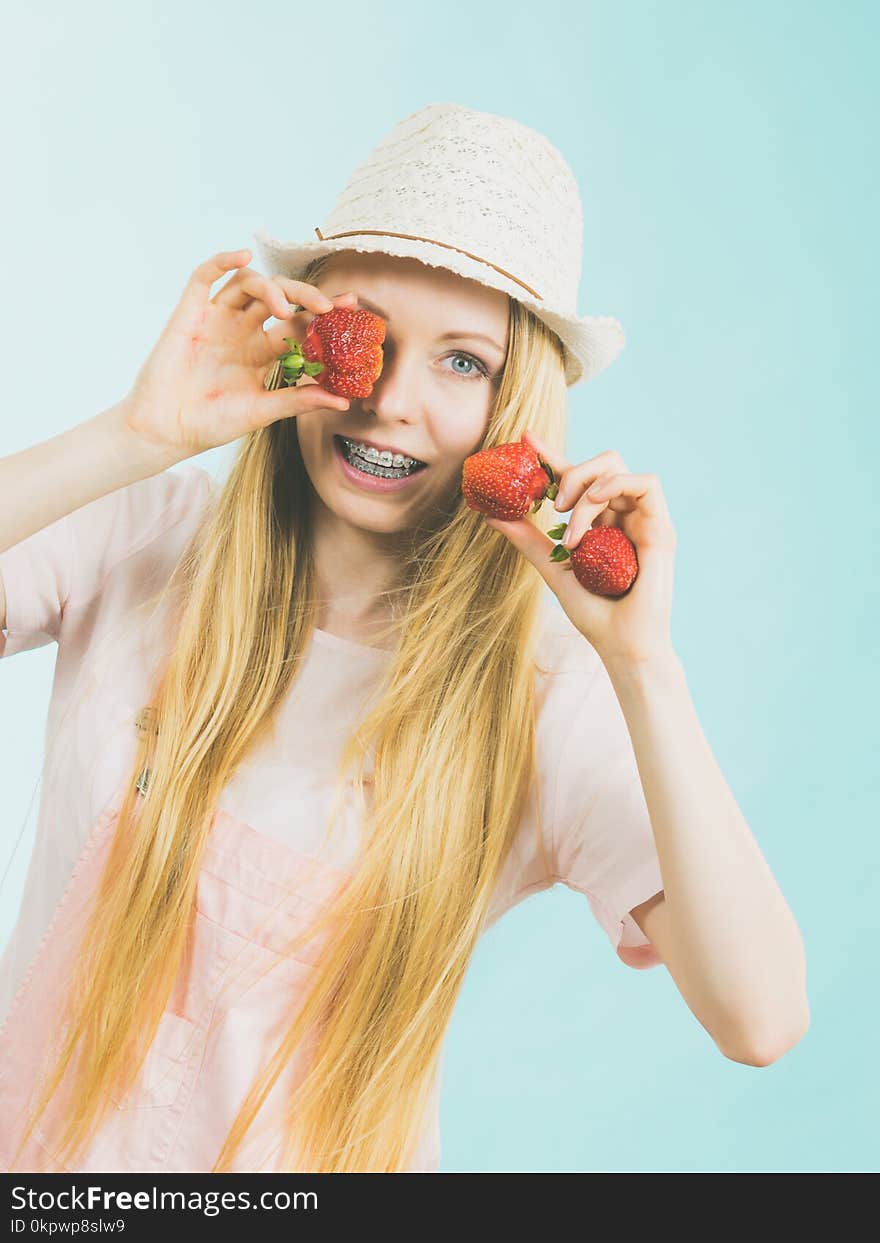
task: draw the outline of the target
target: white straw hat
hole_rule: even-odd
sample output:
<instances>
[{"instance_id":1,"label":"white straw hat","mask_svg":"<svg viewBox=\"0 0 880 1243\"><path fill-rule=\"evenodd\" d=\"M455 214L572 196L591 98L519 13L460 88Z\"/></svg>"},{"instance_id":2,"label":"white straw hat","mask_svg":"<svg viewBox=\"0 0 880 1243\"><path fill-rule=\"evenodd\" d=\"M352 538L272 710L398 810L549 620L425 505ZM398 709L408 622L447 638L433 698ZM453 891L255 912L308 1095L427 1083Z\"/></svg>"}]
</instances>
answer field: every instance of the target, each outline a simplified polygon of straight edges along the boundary
<instances>
[{"instance_id":1,"label":"white straw hat","mask_svg":"<svg viewBox=\"0 0 880 1243\"><path fill-rule=\"evenodd\" d=\"M315 241L281 241L261 228L254 233L258 256L266 274L300 278L305 266L320 255L346 250L410 257L454 272L518 299L557 334L565 346L567 386L595 376L615 359L626 343L622 326L615 317L576 314L582 259L583 212L576 178L558 150L541 134L513 119L451 103L428 104L398 123L352 174Z\"/></svg>"}]
</instances>

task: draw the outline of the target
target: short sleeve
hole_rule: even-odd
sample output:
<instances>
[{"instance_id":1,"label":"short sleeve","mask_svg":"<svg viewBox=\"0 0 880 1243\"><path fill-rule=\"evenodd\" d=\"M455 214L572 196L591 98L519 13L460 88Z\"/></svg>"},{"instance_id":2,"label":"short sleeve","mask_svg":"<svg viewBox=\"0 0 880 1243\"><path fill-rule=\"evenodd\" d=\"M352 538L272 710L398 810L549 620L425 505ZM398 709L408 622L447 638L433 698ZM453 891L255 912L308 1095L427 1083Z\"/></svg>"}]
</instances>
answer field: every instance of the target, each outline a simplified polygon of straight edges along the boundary
<instances>
[{"instance_id":1,"label":"short sleeve","mask_svg":"<svg viewBox=\"0 0 880 1243\"><path fill-rule=\"evenodd\" d=\"M657 966L661 959L629 911L664 888L649 814L626 721L605 666L598 662L585 694L574 715L561 752L551 824L553 864L557 880L586 895L593 914L622 960L631 967Z\"/></svg>"},{"instance_id":2,"label":"short sleeve","mask_svg":"<svg viewBox=\"0 0 880 1243\"><path fill-rule=\"evenodd\" d=\"M0 553L0 569L6 597L6 627L0 631L0 658L58 641L64 610L86 606L99 592L114 566L147 544L177 519L184 508L204 496L214 480L211 474L192 465L181 472L171 469L120 488L83 506Z\"/></svg>"}]
</instances>

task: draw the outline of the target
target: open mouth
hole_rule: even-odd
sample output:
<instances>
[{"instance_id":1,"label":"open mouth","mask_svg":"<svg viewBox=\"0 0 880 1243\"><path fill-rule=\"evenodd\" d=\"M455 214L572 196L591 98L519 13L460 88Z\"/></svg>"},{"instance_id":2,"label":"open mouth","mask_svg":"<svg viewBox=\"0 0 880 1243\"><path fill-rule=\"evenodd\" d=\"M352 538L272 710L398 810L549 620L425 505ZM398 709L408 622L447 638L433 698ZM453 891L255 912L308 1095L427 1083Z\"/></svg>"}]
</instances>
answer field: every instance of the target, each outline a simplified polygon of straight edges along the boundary
<instances>
[{"instance_id":1,"label":"open mouth","mask_svg":"<svg viewBox=\"0 0 880 1243\"><path fill-rule=\"evenodd\" d=\"M387 450L380 452L361 443L337 434L333 437L342 455L350 466L363 473L379 478L392 480L406 478L426 468L426 463L402 454L393 454Z\"/></svg>"}]
</instances>

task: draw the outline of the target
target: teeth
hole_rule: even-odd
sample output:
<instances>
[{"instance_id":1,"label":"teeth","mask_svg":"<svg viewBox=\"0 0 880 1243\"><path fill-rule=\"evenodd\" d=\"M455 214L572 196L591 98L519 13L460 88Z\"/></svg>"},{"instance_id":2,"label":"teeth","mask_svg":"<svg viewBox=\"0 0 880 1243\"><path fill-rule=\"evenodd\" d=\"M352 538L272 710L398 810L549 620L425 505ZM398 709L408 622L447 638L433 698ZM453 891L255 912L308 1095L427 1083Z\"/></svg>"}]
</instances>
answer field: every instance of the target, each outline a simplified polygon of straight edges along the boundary
<instances>
[{"instance_id":1,"label":"teeth","mask_svg":"<svg viewBox=\"0 0 880 1243\"><path fill-rule=\"evenodd\" d=\"M410 470L413 466L425 464L418 460L399 453L392 454L389 450L380 451L361 442L355 442L346 438L341 437L350 451L357 453L371 463L389 468Z\"/></svg>"}]
</instances>

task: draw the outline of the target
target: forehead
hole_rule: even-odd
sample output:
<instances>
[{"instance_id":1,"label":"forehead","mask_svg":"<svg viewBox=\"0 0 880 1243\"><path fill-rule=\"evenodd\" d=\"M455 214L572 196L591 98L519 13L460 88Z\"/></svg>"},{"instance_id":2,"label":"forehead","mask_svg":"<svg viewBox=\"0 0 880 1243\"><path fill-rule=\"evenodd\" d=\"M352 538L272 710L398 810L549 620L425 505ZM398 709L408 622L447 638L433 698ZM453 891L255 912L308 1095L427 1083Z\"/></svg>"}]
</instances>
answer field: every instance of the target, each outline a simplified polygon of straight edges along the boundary
<instances>
[{"instance_id":1,"label":"forehead","mask_svg":"<svg viewBox=\"0 0 880 1243\"><path fill-rule=\"evenodd\" d=\"M341 252L332 256L315 281L323 290L334 296L352 289L371 297L393 315L392 304L402 296L423 296L444 310L465 307L496 325L507 323L509 299L506 293L482 285L443 268L437 268L410 257L391 256L378 253Z\"/></svg>"}]
</instances>

